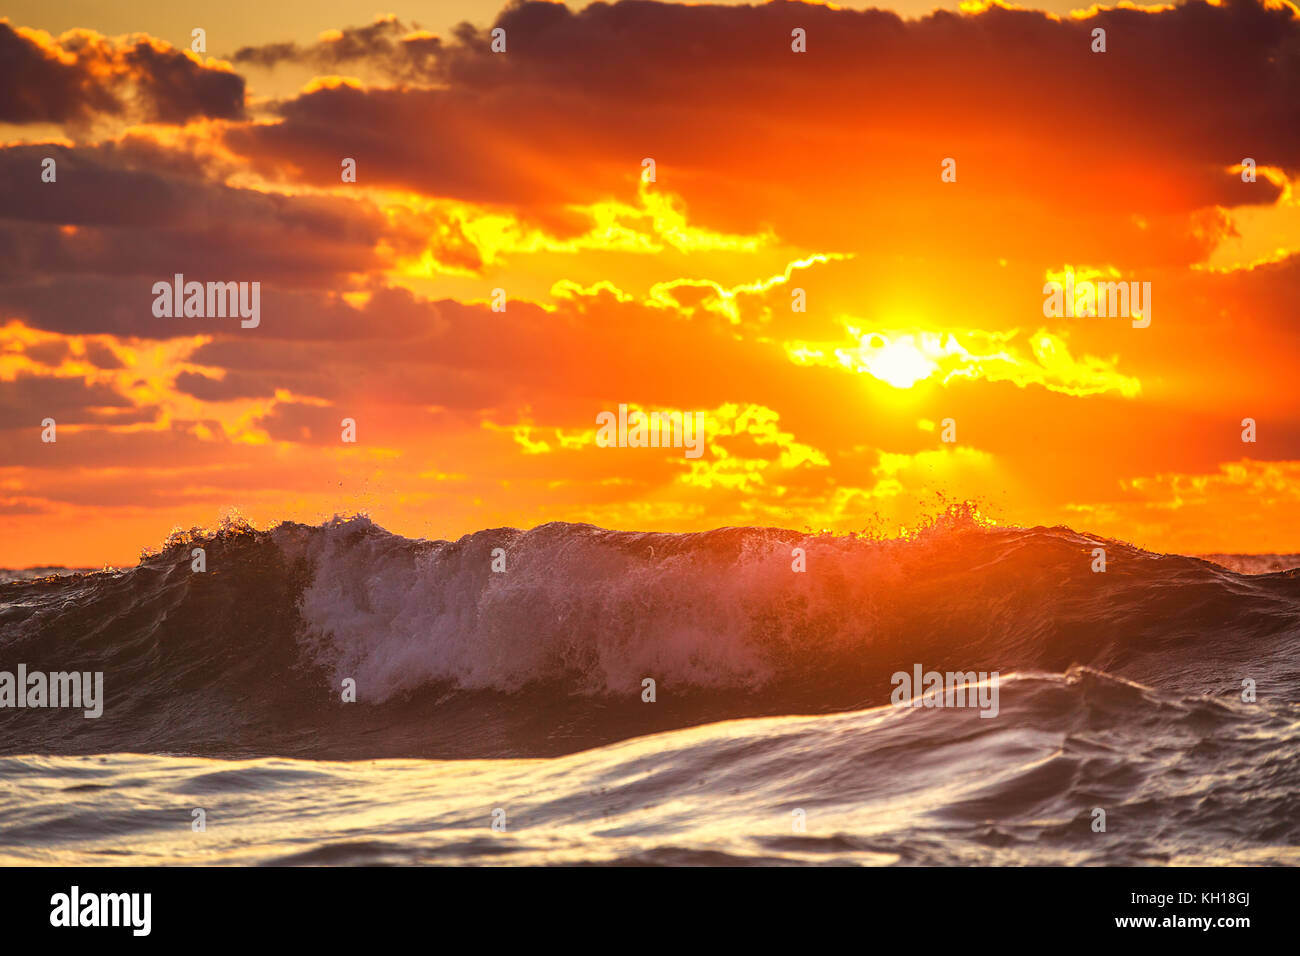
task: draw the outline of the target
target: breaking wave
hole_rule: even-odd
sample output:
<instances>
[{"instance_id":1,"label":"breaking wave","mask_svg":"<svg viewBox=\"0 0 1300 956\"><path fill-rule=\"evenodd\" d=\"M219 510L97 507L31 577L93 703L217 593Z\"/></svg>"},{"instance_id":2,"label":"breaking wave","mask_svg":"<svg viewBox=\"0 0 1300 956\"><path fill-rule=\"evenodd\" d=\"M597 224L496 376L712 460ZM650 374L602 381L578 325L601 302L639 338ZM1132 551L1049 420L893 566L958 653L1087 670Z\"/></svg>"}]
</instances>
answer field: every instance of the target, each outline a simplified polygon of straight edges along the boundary
<instances>
[{"instance_id":1,"label":"breaking wave","mask_svg":"<svg viewBox=\"0 0 1300 956\"><path fill-rule=\"evenodd\" d=\"M1300 687L1300 577L1295 570L1249 576L1197 558L1156 554L1061 528L999 529L957 513L907 538L882 540L738 527L688 534L622 532L571 524L480 531L453 542L406 539L356 517L314 527L287 522L267 532L232 523L216 531L178 534L130 570L57 575L0 584L0 669L104 671L105 715L88 721L77 711L0 709L0 753L169 752L221 757L278 756L323 758L553 756L636 736L732 718L851 711L889 702L892 673L919 665L938 670L1062 673L1081 666L1181 697L1240 698L1243 679L1255 680L1261 701L1290 705ZM1106 573L1091 570L1095 547L1107 549ZM205 550L206 572L191 571L191 552ZM342 701L344 680L355 680L357 703ZM655 680L655 705L642 701L644 679Z\"/></svg>"}]
</instances>

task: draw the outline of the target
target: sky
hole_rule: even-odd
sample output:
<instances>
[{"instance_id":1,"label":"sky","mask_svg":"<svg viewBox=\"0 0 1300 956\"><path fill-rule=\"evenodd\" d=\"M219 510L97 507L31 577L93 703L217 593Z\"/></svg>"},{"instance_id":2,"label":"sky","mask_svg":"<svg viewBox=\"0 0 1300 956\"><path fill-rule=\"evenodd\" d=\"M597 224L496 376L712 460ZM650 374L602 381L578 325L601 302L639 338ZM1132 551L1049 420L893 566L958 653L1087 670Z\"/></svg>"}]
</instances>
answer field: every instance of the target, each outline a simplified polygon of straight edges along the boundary
<instances>
[{"instance_id":1,"label":"sky","mask_svg":"<svg viewBox=\"0 0 1300 956\"><path fill-rule=\"evenodd\" d=\"M545 3L358 6L350 2L107 5L20 0L0 27L0 567L129 564L172 532L240 516L260 526L361 512L407 537L452 538L483 528L572 520L634 530L688 531L740 524L894 535L963 500L1000 525L1062 525L1172 553L1300 551L1300 334L1300 199L1300 10L1287 2L1037 9L980 5L878 9L805 4ZM701 413L704 448L603 447L598 416L621 408ZM154 287L184 281L258 283L258 320L161 310ZM1066 315L1050 308L1049 283L1121 283L1137 292L1130 315Z\"/></svg>"}]
</instances>

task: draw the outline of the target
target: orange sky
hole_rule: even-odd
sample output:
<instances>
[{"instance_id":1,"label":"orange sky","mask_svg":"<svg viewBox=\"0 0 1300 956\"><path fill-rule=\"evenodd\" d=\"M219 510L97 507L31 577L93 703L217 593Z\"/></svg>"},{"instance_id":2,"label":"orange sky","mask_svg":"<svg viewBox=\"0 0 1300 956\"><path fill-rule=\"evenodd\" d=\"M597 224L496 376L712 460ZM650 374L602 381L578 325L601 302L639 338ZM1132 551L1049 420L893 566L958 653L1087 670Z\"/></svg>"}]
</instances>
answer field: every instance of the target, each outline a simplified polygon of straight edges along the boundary
<instances>
[{"instance_id":1,"label":"orange sky","mask_svg":"<svg viewBox=\"0 0 1300 956\"><path fill-rule=\"evenodd\" d=\"M177 527L211 526L233 510L260 525L361 511L408 537L452 537L485 527L563 520L656 531L753 524L890 532L965 498L1001 524L1062 524L1169 552L1300 550L1300 411L1293 382L1300 355L1300 205L1291 188L1300 164L1300 14L1291 4L1234 2L1065 13L991 7L922 16L788 3L749 7L627 2L594 6L462 4L473 28L381 17L344 3L316 7L340 18L319 39L288 23L211 12L203 54L158 11L131 26L93 19L67 34L69 9L23 8L0 28L0 224L0 566L129 564ZM704 412L706 450L598 447L595 416L620 407ZM154 282L259 281L261 320L154 316ZM1045 281L1150 282L1151 318L1045 316ZM506 30L506 53L491 52L491 27ZM356 159L357 182L340 181L343 158ZM793 28L807 31L807 53L791 51ZM1095 28L1107 30L1107 52L1091 52ZM1256 182L1242 182L1243 158L1256 160ZM56 420L57 442L41 441L45 418ZM342 441L342 419L356 421L356 442ZM1244 418L1256 420L1257 441L1242 441ZM955 159L956 182L941 179L943 159Z\"/></svg>"}]
</instances>

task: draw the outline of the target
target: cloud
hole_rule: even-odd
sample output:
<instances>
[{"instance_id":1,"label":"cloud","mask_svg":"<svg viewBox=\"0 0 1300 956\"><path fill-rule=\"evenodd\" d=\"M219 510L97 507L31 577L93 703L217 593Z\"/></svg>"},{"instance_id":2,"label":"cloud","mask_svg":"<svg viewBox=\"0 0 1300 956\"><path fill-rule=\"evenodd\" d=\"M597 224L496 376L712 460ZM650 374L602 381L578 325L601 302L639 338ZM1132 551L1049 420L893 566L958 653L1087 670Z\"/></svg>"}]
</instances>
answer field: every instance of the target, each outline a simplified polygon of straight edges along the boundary
<instances>
[{"instance_id":1,"label":"cloud","mask_svg":"<svg viewBox=\"0 0 1300 956\"><path fill-rule=\"evenodd\" d=\"M157 409L137 408L131 400L106 383L90 383L79 377L64 377L21 372L13 378L0 381L0 430L29 428L34 434L39 431L43 418L52 417L60 424L128 424L154 420Z\"/></svg>"},{"instance_id":2,"label":"cloud","mask_svg":"<svg viewBox=\"0 0 1300 956\"><path fill-rule=\"evenodd\" d=\"M178 391L206 402L223 402L244 398L273 397L277 388L274 376L258 376L236 373L228 373L219 378L189 371L182 371L175 379L174 386Z\"/></svg>"},{"instance_id":3,"label":"cloud","mask_svg":"<svg viewBox=\"0 0 1300 956\"><path fill-rule=\"evenodd\" d=\"M1203 258L1223 234L1197 227L1193 217L1209 207L1273 202L1280 189L1268 180L1246 185L1227 171L1248 152L1281 169L1300 170L1300 25L1294 6L1235 1L1149 10L1109 8L1080 19L995 7L967 16L940 11L914 21L890 13L788 3L753 6L695 6L626 0L572 11L554 3L521 3L504 10L493 24L507 31L508 53L491 53L486 30L463 29L436 54L425 88L320 87L278 105L279 122L229 130L228 145L268 169L291 166L323 185L338 155L358 155L370 183L458 200L527 208L582 203L628 193L647 155L704 226L718 232L755 233L765 221L795 246L934 254L932 234L944 234L944 254L959 257L987 251L990 230L1006 255L1136 265L1184 264ZM942 192L938 166L944 156L958 159L958 182ZM790 52L793 26L808 30L808 53ZM1108 30L1108 53L1092 54L1090 31Z\"/></svg>"},{"instance_id":4,"label":"cloud","mask_svg":"<svg viewBox=\"0 0 1300 956\"><path fill-rule=\"evenodd\" d=\"M427 77L436 71L436 61L442 47L440 39L412 24L407 24L390 15L379 17L370 25L327 31L314 43L306 46L291 42L278 42L240 48L230 59L236 64L272 68L286 63L303 64L331 72L343 67L364 63L392 77L407 79Z\"/></svg>"},{"instance_id":5,"label":"cloud","mask_svg":"<svg viewBox=\"0 0 1300 956\"><path fill-rule=\"evenodd\" d=\"M81 127L103 116L123 121L175 124L198 118L239 119L244 113L244 79L233 71L147 36L109 38L89 30L73 30L56 38L43 31L12 26L8 20L0 20L0 122L15 124L50 123Z\"/></svg>"},{"instance_id":6,"label":"cloud","mask_svg":"<svg viewBox=\"0 0 1300 956\"><path fill-rule=\"evenodd\" d=\"M944 384L957 379L1011 382L1020 387L1034 385L1069 395L1082 396L1114 391L1129 399L1139 395L1140 381L1117 370L1115 361L1091 356L1073 357L1065 340L1042 329L1026 337L1026 344L1015 343L1016 333L994 333L976 329L942 333L921 330L899 331L855 328L850 319L845 323L849 340L838 343L785 343L786 354L796 365L822 365L857 374L868 374L900 390L932 378Z\"/></svg>"},{"instance_id":7,"label":"cloud","mask_svg":"<svg viewBox=\"0 0 1300 956\"><path fill-rule=\"evenodd\" d=\"M341 441L343 415L332 406L297 402L278 402L269 414L257 420L257 425L268 433L273 439L311 444L337 444Z\"/></svg>"},{"instance_id":8,"label":"cloud","mask_svg":"<svg viewBox=\"0 0 1300 956\"><path fill-rule=\"evenodd\" d=\"M156 151L135 149L129 144L109 142L91 146L28 145L0 148L0 311L26 318L28 324L66 332L103 332L164 338L220 329L215 319L207 327L152 316L152 284L180 273L197 281L256 281L284 289L348 287L352 276L382 268L381 241L392 255L407 243L369 203L342 197L282 194L210 180L201 161L183 162L175 157L155 168ZM37 179L42 157L56 159L58 181L42 184Z\"/></svg>"}]
</instances>

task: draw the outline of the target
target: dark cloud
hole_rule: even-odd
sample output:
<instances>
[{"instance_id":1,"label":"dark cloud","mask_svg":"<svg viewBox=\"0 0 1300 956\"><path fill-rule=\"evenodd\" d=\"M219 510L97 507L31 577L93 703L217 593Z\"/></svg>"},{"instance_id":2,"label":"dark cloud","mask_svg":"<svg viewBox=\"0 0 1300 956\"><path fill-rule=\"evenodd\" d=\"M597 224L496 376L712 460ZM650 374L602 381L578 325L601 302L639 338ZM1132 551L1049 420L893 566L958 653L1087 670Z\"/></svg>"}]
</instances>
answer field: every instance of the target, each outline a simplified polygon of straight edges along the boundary
<instances>
[{"instance_id":1,"label":"dark cloud","mask_svg":"<svg viewBox=\"0 0 1300 956\"><path fill-rule=\"evenodd\" d=\"M157 319L152 314L152 297L148 284L139 278L117 278L67 275L57 280L0 282L0 314L6 318L18 318L31 327L68 334L112 334L120 336L161 339L196 333L200 330L193 324L186 328L182 319ZM0 229L0 238L7 234Z\"/></svg>"},{"instance_id":2,"label":"dark cloud","mask_svg":"<svg viewBox=\"0 0 1300 956\"><path fill-rule=\"evenodd\" d=\"M295 320L285 317L287 337L275 338L277 326L266 325L266 336L224 335L200 347L188 358L192 364L223 369L239 383L270 381L294 394L328 400L339 406L359 401L391 406L439 407L467 415L490 410L512 417L523 404L561 420L571 415L585 421L593 405L622 394L625 400L651 402L674 380L673 400L691 407L712 407L731 399L760 400L755 383L793 382L803 374L778 351L755 341L737 342L733 328L723 320L665 321L662 312L631 303L563 303L551 311L526 302L512 302L505 313L452 301L417 300L404 290L380 290L364 306L324 302L305 295L294 299ZM600 362L592 362L592 343L600 343ZM197 383L186 378L185 387L192 393Z\"/></svg>"},{"instance_id":3,"label":"dark cloud","mask_svg":"<svg viewBox=\"0 0 1300 956\"><path fill-rule=\"evenodd\" d=\"M273 439L308 444L331 444L341 442L343 413L333 407L291 402L278 402L268 415L258 419L257 425L265 430Z\"/></svg>"},{"instance_id":4,"label":"dark cloud","mask_svg":"<svg viewBox=\"0 0 1300 956\"><path fill-rule=\"evenodd\" d=\"M65 340L54 340L27 347L24 352L25 356L35 361L48 366L59 366L71 353L71 347Z\"/></svg>"},{"instance_id":5,"label":"dark cloud","mask_svg":"<svg viewBox=\"0 0 1300 956\"><path fill-rule=\"evenodd\" d=\"M543 118L556 112L554 98L539 90L513 97L493 97L474 92L415 89L367 89L341 85L321 88L280 105L281 123L233 128L225 140L234 150L248 157L259 171L284 178L296 174L318 186L337 180L340 157L356 158L359 178L367 183L464 200L520 206L577 202L623 187L625 177L608 162L608 150L586 153L583 143L574 141L573 119L559 115L551 126ZM630 169L639 163L641 154L623 156ZM587 147L600 132L594 129L587 138Z\"/></svg>"},{"instance_id":6,"label":"dark cloud","mask_svg":"<svg viewBox=\"0 0 1300 956\"><path fill-rule=\"evenodd\" d=\"M298 171L312 183L331 182L339 155L355 156L368 183L530 211L629 193L646 155L657 159L660 183L687 199L694 221L729 231L752 231L767 222L795 245L964 256L988 254L986 224L1011 219L1022 227L1001 241L1005 255L1148 265L1184 264L1201 258L1216 240L1190 219L1202 209L1274 202L1279 191L1265 180L1248 186L1225 170L1244 157L1300 172L1300 24L1289 5L1270 8L1245 0L1153 10L1112 9L1081 20L1001 7L966 16L940 11L917 21L887 13L788 3L741 7L682 5L628 0L571 10L552 3L522 3L503 11L495 23L507 31L508 53L491 53L487 29L464 28L438 53L425 88L365 89L343 86L314 89L279 105L280 123L230 129L227 143L266 170ZM940 159L958 160L957 188L938 194ZM793 27L807 30L808 53L789 50ZM1091 30L1107 30L1108 53L1091 53Z\"/></svg>"},{"instance_id":7,"label":"dark cloud","mask_svg":"<svg viewBox=\"0 0 1300 956\"><path fill-rule=\"evenodd\" d=\"M86 348L87 359L99 369L108 370L114 370L124 368L123 364L114 351L101 343L92 341L87 343Z\"/></svg>"},{"instance_id":8,"label":"dark cloud","mask_svg":"<svg viewBox=\"0 0 1300 956\"><path fill-rule=\"evenodd\" d=\"M79 125L100 117L177 124L199 117L237 119L244 114L244 78L226 69L202 64L196 59L155 39L139 36L117 41L89 31L75 31L58 38L12 26L7 20L0 20L0 121L17 124L44 123Z\"/></svg>"},{"instance_id":9,"label":"dark cloud","mask_svg":"<svg viewBox=\"0 0 1300 956\"><path fill-rule=\"evenodd\" d=\"M40 429L42 420L47 417L54 418L58 424L126 423L154 420L156 409L137 408L131 400L107 384L86 382L82 378L42 376L19 372L14 379L0 380L0 429Z\"/></svg>"},{"instance_id":10,"label":"dark cloud","mask_svg":"<svg viewBox=\"0 0 1300 956\"><path fill-rule=\"evenodd\" d=\"M77 470L119 469L125 462L140 468L204 469L231 465L231 445L224 440L218 424L208 422L208 428L216 437L198 438L191 428L198 423L173 419L171 428L122 431L95 429L59 432L55 443L45 443L40 440L42 414L33 421L29 420L40 408L26 409L26 418L13 428L0 429L0 459L8 466L46 470L49 474L38 477L24 493L50 497L47 493L55 483L79 487L86 476L78 476ZM121 478L137 484L137 493L144 490L139 476L126 472ZM60 426L72 420L51 413Z\"/></svg>"},{"instance_id":11,"label":"dark cloud","mask_svg":"<svg viewBox=\"0 0 1300 956\"><path fill-rule=\"evenodd\" d=\"M277 388L272 376L253 376L230 372L222 379L183 370L175 379L174 387L179 391L204 401L221 402L239 399L273 396Z\"/></svg>"},{"instance_id":12,"label":"dark cloud","mask_svg":"<svg viewBox=\"0 0 1300 956\"><path fill-rule=\"evenodd\" d=\"M123 332L163 337L178 334L173 326L164 332L152 313L152 283L180 273L196 281L256 281L288 287L339 288L349 277L381 266L376 248L383 238L395 250L405 241L370 204L342 198L281 194L233 187L207 179L203 163L172 161L150 169L156 151L109 143L79 148L50 145L0 147L0 306L26 314L37 312L36 324L61 331ZM39 182L40 161L47 156L56 160L57 181Z\"/></svg>"},{"instance_id":13,"label":"dark cloud","mask_svg":"<svg viewBox=\"0 0 1300 956\"><path fill-rule=\"evenodd\" d=\"M306 64L324 71L362 63L389 76L401 79L419 79L433 75L442 46L439 38L423 32L414 24L406 24L391 16L379 18L368 26L344 28L306 47L289 41L241 48L231 58L234 63L269 68L285 63Z\"/></svg>"}]
</instances>

